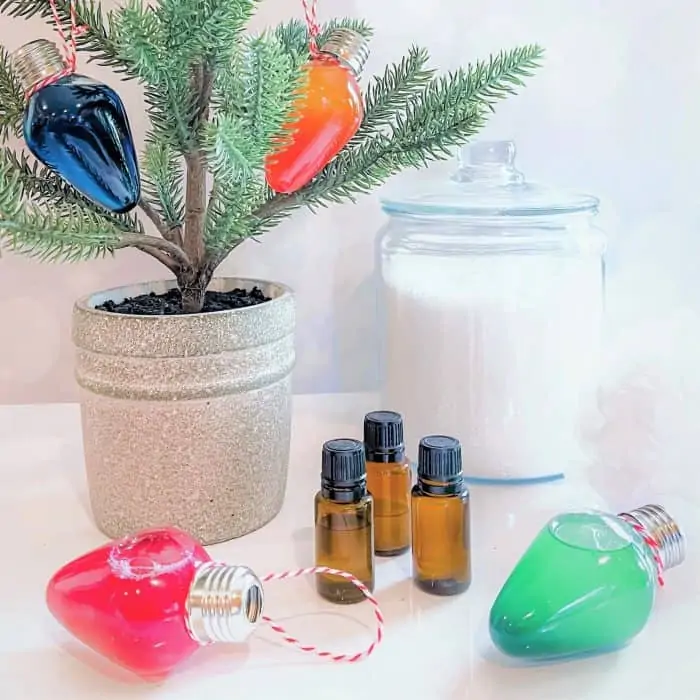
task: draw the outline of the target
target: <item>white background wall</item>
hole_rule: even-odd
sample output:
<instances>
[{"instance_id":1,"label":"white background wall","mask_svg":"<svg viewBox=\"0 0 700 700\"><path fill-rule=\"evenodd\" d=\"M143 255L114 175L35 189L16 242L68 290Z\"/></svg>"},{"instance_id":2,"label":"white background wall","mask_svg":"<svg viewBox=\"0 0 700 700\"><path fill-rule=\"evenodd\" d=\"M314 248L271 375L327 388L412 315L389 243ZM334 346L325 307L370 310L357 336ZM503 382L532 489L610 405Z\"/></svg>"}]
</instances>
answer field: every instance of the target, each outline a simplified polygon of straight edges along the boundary
<instances>
[{"instance_id":1,"label":"white background wall","mask_svg":"<svg viewBox=\"0 0 700 700\"><path fill-rule=\"evenodd\" d=\"M700 246L697 187L700 180L697 133L700 122L700 4L686 0L669 3L658 0L495 0L485 3L449 0L319 0L321 19L337 15L362 15L376 27L370 72L399 57L411 42L428 46L437 66L447 69L511 44L537 41L548 49L546 65L522 95L502 105L483 135L488 138L515 138L519 148L519 165L529 176L548 183L581 188L603 199L603 223L612 235L609 289L611 332L608 350L616 375L639 372L645 381L681 382L686 388L695 382L697 350L698 265ZM266 237L263 244L248 243L223 265L221 273L269 277L293 285L299 296L299 360L295 388L301 392L358 390L372 386L375 344L368 319L373 238L383 219L375 196L354 205L345 205L314 215L302 213ZM73 400L74 396L69 328L71 303L76 296L98 289L164 275L158 263L128 250L115 259L70 266L46 266L9 256L0 260L0 404ZM39 35L51 36L43 23L1 18L0 41L10 50ZM272 23L300 13L301 0L266 0L255 24ZM145 129L139 91L132 84L121 89L139 140ZM107 73L83 64L81 70L115 82Z\"/></svg>"}]
</instances>

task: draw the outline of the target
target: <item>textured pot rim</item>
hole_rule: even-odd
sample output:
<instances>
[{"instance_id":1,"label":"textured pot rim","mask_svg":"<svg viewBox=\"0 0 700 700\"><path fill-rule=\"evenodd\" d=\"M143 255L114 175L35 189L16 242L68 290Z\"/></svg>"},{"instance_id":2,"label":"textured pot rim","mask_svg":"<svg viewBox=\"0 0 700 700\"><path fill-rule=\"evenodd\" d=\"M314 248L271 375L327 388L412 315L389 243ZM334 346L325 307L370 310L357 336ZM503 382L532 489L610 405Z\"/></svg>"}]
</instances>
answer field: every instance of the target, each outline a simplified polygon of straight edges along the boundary
<instances>
[{"instance_id":1,"label":"textured pot rim","mask_svg":"<svg viewBox=\"0 0 700 700\"><path fill-rule=\"evenodd\" d=\"M287 298L295 296L291 287L279 282L264 279L233 276L219 276L211 281L231 281L250 284L252 286L262 286L275 287L280 290L280 294L263 303L245 307L208 312L201 312L190 314L156 315L144 314L125 314L97 309L91 302L98 294L108 298L125 290L137 287L149 288L164 285L171 289L177 286L176 279L160 279L133 283L96 291L78 298L74 304L74 309L84 313L100 317L109 317L114 318L147 320L161 323L175 319L203 317L215 318L227 314L235 314L254 313L262 307L268 307L276 303L283 303Z\"/></svg>"}]
</instances>

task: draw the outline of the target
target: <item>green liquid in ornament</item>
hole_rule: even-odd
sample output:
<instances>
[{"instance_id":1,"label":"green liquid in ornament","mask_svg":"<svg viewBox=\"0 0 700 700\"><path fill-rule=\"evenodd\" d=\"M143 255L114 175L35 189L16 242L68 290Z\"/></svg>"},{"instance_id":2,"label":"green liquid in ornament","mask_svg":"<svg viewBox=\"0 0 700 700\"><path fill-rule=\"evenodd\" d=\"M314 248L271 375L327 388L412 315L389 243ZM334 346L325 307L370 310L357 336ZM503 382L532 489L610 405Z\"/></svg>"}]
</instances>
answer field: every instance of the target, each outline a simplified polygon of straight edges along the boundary
<instances>
[{"instance_id":1,"label":"green liquid in ornament","mask_svg":"<svg viewBox=\"0 0 700 700\"><path fill-rule=\"evenodd\" d=\"M599 513L568 513L552 519L531 544L507 580L493 605L490 615L490 635L496 647L509 656L536 661L552 660L610 651L624 646L643 629L650 615L655 595L657 573L651 551L630 525L616 516Z\"/></svg>"}]
</instances>

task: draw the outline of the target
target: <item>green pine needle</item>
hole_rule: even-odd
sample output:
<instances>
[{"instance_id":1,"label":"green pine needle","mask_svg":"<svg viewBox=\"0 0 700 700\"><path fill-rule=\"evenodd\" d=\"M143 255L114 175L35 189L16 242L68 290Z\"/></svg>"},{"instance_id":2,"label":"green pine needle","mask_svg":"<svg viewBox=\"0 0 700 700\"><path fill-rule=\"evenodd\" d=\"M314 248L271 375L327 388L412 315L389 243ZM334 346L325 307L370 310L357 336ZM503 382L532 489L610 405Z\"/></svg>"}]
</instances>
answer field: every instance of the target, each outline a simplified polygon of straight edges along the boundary
<instances>
[{"instance_id":1,"label":"green pine needle","mask_svg":"<svg viewBox=\"0 0 700 700\"><path fill-rule=\"evenodd\" d=\"M19 84L13 75L10 68L9 56L6 50L0 45L0 144L12 136L19 136L21 132L22 117L24 112L24 96Z\"/></svg>"},{"instance_id":2,"label":"green pine needle","mask_svg":"<svg viewBox=\"0 0 700 700\"><path fill-rule=\"evenodd\" d=\"M134 73L146 83L160 86L167 83L173 63L172 59L164 49L163 30L157 14L141 4L140 0L130 0L127 4L115 12L112 19L118 58L131 68Z\"/></svg>"},{"instance_id":3,"label":"green pine needle","mask_svg":"<svg viewBox=\"0 0 700 700\"><path fill-rule=\"evenodd\" d=\"M251 227L251 218L255 209L261 206L270 194L269 190L263 182L251 179L238 185L231 189L226 189L215 183L213 189L207 214L205 238L207 249L220 261L224 259L229 252L244 240L254 237L257 232Z\"/></svg>"},{"instance_id":4,"label":"green pine needle","mask_svg":"<svg viewBox=\"0 0 700 700\"><path fill-rule=\"evenodd\" d=\"M134 77L133 68L120 59L116 33L112 23L112 11L104 12L99 4L94 0L74 0L74 6L79 23L88 29L76 39L78 49L91 54L91 59L102 65L110 68L124 77ZM43 18L51 28L55 28L49 0L0 0L0 14L27 19L37 16ZM70 0L56 0L56 6L65 31L70 30Z\"/></svg>"},{"instance_id":5,"label":"green pine needle","mask_svg":"<svg viewBox=\"0 0 700 700\"><path fill-rule=\"evenodd\" d=\"M287 54L283 46L274 35L265 34L242 41L228 68L220 71L220 80L215 87L218 110L209 130L209 143L213 149L213 163L221 165L221 142L228 143L234 165L233 172L246 172L240 169L240 158L243 153L250 164L247 170L261 169L266 155L272 149L273 139L278 144L283 125L288 122L295 97L301 87L300 65ZM227 175L217 167L212 167L214 175Z\"/></svg>"},{"instance_id":6,"label":"green pine needle","mask_svg":"<svg viewBox=\"0 0 700 700\"><path fill-rule=\"evenodd\" d=\"M333 19L323 25L318 40L319 47L327 40L330 33L337 29L347 29L362 35L365 39L370 40L374 34L374 30L365 20L354 18L345 17Z\"/></svg>"},{"instance_id":7,"label":"green pine needle","mask_svg":"<svg viewBox=\"0 0 700 700\"><path fill-rule=\"evenodd\" d=\"M67 204L76 209L82 209L105 221L106 225L115 227L126 232L142 232L142 228L136 216L129 214L113 214L99 207L91 202L52 171L35 161L31 161L25 153L17 153L8 148L1 148L0 153L0 168L5 167L15 172L19 178L24 198L44 207L54 208Z\"/></svg>"},{"instance_id":8,"label":"green pine needle","mask_svg":"<svg viewBox=\"0 0 700 700\"><path fill-rule=\"evenodd\" d=\"M297 18L276 27L273 32L288 53L295 58L301 57L306 61L309 56L309 44L310 38L306 24ZM344 28L357 32L368 40L373 36L373 30L364 20L344 17L332 20L321 27L321 31L317 41L320 47L327 40L329 33L338 28Z\"/></svg>"},{"instance_id":9,"label":"green pine needle","mask_svg":"<svg viewBox=\"0 0 700 700\"><path fill-rule=\"evenodd\" d=\"M259 0L201 0L197 2L186 2L182 0L161 0L151 14L156 15L163 32L161 44L170 62L177 64L182 68L198 63L203 58L214 67L227 64L229 59L234 55L240 35L251 18Z\"/></svg>"},{"instance_id":10,"label":"green pine needle","mask_svg":"<svg viewBox=\"0 0 700 700\"><path fill-rule=\"evenodd\" d=\"M214 117L207 130L205 145L210 170L214 180L214 189L209 208L205 240L208 248L218 250L225 248L229 240L237 241L250 233L250 215L269 195L264 176L264 165L267 154L275 147L282 147L285 143L283 126L293 126L291 112L295 97L303 86L299 62L287 52L284 45L275 34L265 33L242 41L240 50L233 60L231 70L223 72L224 79L219 86L219 103L223 110Z\"/></svg>"},{"instance_id":11,"label":"green pine needle","mask_svg":"<svg viewBox=\"0 0 700 700\"><path fill-rule=\"evenodd\" d=\"M117 228L106 223L104 218L77 205L66 202L45 212L31 203L23 202L24 184L20 173L8 160L0 164L0 243L8 249L42 261L59 262L75 262L105 255L119 245L120 233Z\"/></svg>"},{"instance_id":12,"label":"green pine needle","mask_svg":"<svg viewBox=\"0 0 700 700\"><path fill-rule=\"evenodd\" d=\"M14 250L45 260L83 260L130 244L145 250L175 271L192 268L190 254L199 256L198 246L187 246L188 221L198 219L197 231L204 231L204 257L195 259L193 272L212 271L233 248L278 224L300 207L316 208L353 199L376 188L399 171L451 157L455 148L470 140L482 128L497 102L517 92L539 64L543 50L533 45L502 52L446 75L436 75L423 48L411 47L405 56L368 81L365 91L365 113L360 128L347 146L307 185L292 195L274 194L267 185L264 172L265 160L292 135L295 98L303 91L304 65L310 58L306 24L296 19L257 35L246 35L246 26L262 0L151 0L131 0L105 13L96 0L74 0L78 21L89 29L76 40L80 51L126 78L141 82L151 126L141 162L144 209L166 240L154 246L154 239L144 240L143 227L134 213L116 216L97 208L50 170L8 149L0 149L0 241ZM0 141L19 134L25 99L10 68L7 53L0 47ZM39 17L52 23L48 0L0 0L0 13L22 18ZM370 39L373 30L362 19L342 18L323 25L318 41L321 46L335 28L349 28ZM70 26L70 0L55 0L65 30ZM209 191L208 201L187 202L187 195L205 190ZM196 188L186 179L204 162L207 179L199 171ZM184 236L184 249L177 247Z\"/></svg>"},{"instance_id":13,"label":"green pine needle","mask_svg":"<svg viewBox=\"0 0 700 700\"><path fill-rule=\"evenodd\" d=\"M209 126L206 137L206 149L209 166L214 175L215 179L223 183L228 182L236 182L245 183L255 176L255 172L258 167L261 154L257 147L253 135L244 129L241 121L226 115L219 115Z\"/></svg>"},{"instance_id":14,"label":"green pine needle","mask_svg":"<svg viewBox=\"0 0 700 700\"><path fill-rule=\"evenodd\" d=\"M142 163L141 181L144 193L155 205L164 222L169 228L181 226L185 217L183 191L184 187L182 166L175 151L168 142L160 141L151 135L147 141Z\"/></svg>"},{"instance_id":15,"label":"green pine needle","mask_svg":"<svg viewBox=\"0 0 700 700\"><path fill-rule=\"evenodd\" d=\"M427 85L434 76L434 70L426 68L429 57L426 49L412 45L408 54L397 64L389 65L382 76L374 78L367 89L365 99L365 113L363 121L356 135L352 140L350 145L359 144L367 137L380 132L391 123L397 113L406 108L407 102L414 98L415 94Z\"/></svg>"},{"instance_id":16,"label":"green pine needle","mask_svg":"<svg viewBox=\"0 0 700 700\"><path fill-rule=\"evenodd\" d=\"M114 44L117 50L117 58L146 85L145 98L155 136L183 154L192 147L195 136L192 131L196 108L195 97L190 90L190 76L188 67L180 65L179 55L169 50L166 38L170 30L162 24L159 14L147 7L142 6L140 0L130 0L128 4L114 12L112 19L116 37Z\"/></svg>"},{"instance_id":17,"label":"green pine needle","mask_svg":"<svg viewBox=\"0 0 700 700\"><path fill-rule=\"evenodd\" d=\"M544 51L538 46L525 46L501 53L444 76L428 78L424 73L421 49L413 49L403 64L389 68L382 78L377 79L370 91L371 101L362 132L308 185L292 197L280 198L278 207L274 202L258 221L258 230L265 230L278 223L286 214L303 205L313 208L354 199L380 186L390 177L407 168L423 167L430 162L452 158L454 148L467 142L483 127L496 102L513 93L539 64ZM402 105L398 96L410 81L416 81ZM373 108L373 104L392 104L391 109Z\"/></svg>"}]
</instances>

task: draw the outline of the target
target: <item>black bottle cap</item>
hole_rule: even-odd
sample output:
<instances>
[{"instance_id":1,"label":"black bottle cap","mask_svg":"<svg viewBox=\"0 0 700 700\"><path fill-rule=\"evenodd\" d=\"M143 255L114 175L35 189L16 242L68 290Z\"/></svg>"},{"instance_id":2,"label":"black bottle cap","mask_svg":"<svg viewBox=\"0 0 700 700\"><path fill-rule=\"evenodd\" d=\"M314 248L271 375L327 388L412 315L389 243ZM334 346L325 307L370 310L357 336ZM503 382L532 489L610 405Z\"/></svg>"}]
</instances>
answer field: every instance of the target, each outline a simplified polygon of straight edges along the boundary
<instances>
[{"instance_id":1,"label":"black bottle cap","mask_svg":"<svg viewBox=\"0 0 700 700\"><path fill-rule=\"evenodd\" d=\"M456 438L440 435L433 435L422 438L419 444L417 472L419 478L438 481L450 481L462 476L462 465L461 444Z\"/></svg>"},{"instance_id":2,"label":"black bottle cap","mask_svg":"<svg viewBox=\"0 0 700 700\"><path fill-rule=\"evenodd\" d=\"M334 439L324 443L322 450L322 465L321 474L322 480L338 485L345 484L353 484L366 478L365 453L363 443L354 439Z\"/></svg>"},{"instance_id":3,"label":"black bottle cap","mask_svg":"<svg viewBox=\"0 0 700 700\"><path fill-rule=\"evenodd\" d=\"M368 456L375 453L403 452L404 446L403 421L401 414L393 411L376 411L366 414L364 420L364 441Z\"/></svg>"}]
</instances>

